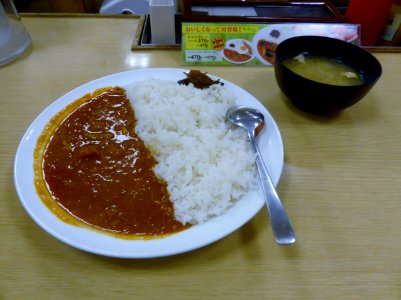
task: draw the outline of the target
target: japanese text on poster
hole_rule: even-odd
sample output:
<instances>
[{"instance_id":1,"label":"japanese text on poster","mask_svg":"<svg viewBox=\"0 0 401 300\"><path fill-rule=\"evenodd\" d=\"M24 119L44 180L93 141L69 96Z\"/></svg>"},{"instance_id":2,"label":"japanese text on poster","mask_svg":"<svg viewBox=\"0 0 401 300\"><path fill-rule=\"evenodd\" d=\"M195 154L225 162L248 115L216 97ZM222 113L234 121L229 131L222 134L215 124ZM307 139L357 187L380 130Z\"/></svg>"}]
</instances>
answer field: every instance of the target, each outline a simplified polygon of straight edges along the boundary
<instances>
[{"instance_id":1,"label":"japanese text on poster","mask_svg":"<svg viewBox=\"0 0 401 300\"><path fill-rule=\"evenodd\" d=\"M242 23L238 24L234 23L182 23L182 52L184 64L191 65L272 65L274 62L274 56L275 50L279 43L284 40L291 37L303 35L318 35L331 37L341 39L359 45L359 26L351 24L324 24L318 23L314 24L296 23L264 24L256 23L246 24Z\"/></svg>"}]
</instances>

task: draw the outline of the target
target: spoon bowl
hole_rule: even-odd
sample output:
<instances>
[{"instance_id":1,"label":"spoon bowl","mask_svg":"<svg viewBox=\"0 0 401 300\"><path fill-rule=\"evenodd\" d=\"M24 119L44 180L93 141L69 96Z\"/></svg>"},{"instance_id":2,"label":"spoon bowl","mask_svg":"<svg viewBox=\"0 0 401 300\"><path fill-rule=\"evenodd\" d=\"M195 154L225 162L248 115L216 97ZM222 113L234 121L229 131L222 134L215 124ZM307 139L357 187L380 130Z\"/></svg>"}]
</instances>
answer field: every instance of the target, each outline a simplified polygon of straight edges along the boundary
<instances>
[{"instance_id":1,"label":"spoon bowl","mask_svg":"<svg viewBox=\"0 0 401 300\"><path fill-rule=\"evenodd\" d=\"M243 106L238 106L232 108L227 111L226 116L230 122L247 130L251 130L256 137L258 132L257 128L263 127L265 122L264 115L255 109Z\"/></svg>"},{"instance_id":2,"label":"spoon bowl","mask_svg":"<svg viewBox=\"0 0 401 300\"><path fill-rule=\"evenodd\" d=\"M269 213L271 224L276 242L281 245L293 244L296 240L295 234L290 222L287 214L276 191L263 160L256 142L256 137L263 128L265 123L263 114L256 109L243 106L236 106L229 109L226 113L226 119L235 125L242 127L247 131L251 147L254 154L257 167L262 188Z\"/></svg>"}]
</instances>

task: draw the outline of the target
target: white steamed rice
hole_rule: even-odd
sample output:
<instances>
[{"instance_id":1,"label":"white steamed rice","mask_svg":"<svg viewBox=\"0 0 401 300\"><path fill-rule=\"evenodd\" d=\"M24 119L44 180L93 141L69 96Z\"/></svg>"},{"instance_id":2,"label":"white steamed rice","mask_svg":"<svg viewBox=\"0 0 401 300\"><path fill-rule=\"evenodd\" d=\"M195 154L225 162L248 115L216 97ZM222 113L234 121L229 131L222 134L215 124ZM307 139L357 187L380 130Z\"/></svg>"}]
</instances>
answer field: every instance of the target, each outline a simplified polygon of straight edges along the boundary
<instances>
[{"instance_id":1,"label":"white steamed rice","mask_svg":"<svg viewBox=\"0 0 401 300\"><path fill-rule=\"evenodd\" d=\"M196 89L191 85L187 86L178 84L174 81L150 78L140 82L136 81L130 86L126 88L128 97L133 105L137 121L136 131L158 161L154 172L168 183L168 190L174 205L176 219L183 223L195 224L204 222L212 217L220 215L257 183L254 159L247 141L246 133L243 129L234 127L225 121L225 114L228 108L235 105L235 98L225 86L214 85L205 90Z\"/></svg>"}]
</instances>

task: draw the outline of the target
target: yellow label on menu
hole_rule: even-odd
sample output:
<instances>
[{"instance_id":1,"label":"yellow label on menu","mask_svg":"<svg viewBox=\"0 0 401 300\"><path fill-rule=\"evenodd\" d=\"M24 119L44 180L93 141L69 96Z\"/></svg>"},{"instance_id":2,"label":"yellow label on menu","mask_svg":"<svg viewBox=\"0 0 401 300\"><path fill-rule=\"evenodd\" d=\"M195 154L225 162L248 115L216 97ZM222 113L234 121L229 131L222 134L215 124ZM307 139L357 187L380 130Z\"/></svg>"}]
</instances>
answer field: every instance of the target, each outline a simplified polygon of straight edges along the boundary
<instances>
[{"instance_id":1,"label":"yellow label on menu","mask_svg":"<svg viewBox=\"0 0 401 300\"><path fill-rule=\"evenodd\" d=\"M224 48L225 44L225 39L221 36L217 36L212 39L212 46L214 50L222 50Z\"/></svg>"}]
</instances>

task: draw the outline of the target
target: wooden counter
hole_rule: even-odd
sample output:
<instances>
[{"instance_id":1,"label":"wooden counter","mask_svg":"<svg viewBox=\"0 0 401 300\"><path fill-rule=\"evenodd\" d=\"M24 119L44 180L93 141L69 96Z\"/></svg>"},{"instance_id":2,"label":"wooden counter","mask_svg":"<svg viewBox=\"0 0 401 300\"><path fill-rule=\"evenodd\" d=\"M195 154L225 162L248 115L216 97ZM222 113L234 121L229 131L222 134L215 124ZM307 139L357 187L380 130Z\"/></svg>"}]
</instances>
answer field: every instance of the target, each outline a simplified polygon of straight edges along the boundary
<instances>
[{"instance_id":1,"label":"wooden counter","mask_svg":"<svg viewBox=\"0 0 401 300\"><path fill-rule=\"evenodd\" d=\"M72 89L96 78L126 70L157 67L182 68L180 52L173 50L130 51L139 19L132 17L55 17L25 16L23 22L32 36L33 44L32 49L16 61L0 69L0 163L0 224L2 229L0 239L0 299L259 299L401 299L401 293L401 90L400 77L401 55L392 53L375 53L383 66L383 76L371 92L358 104L334 117L309 117L290 107L276 85L273 69L268 67L202 67L201 69L230 81L244 88L262 102L274 117L281 131L285 148L285 165L278 189L295 229L298 240L294 246L279 246L274 243L266 209L233 234L211 245L189 253L159 259L129 260L102 257L77 250L62 243L46 233L31 219L20 204L13 184L13 161L18 144L27 127L42 110L58 98Z\"/></svg>"}]
</instances>

